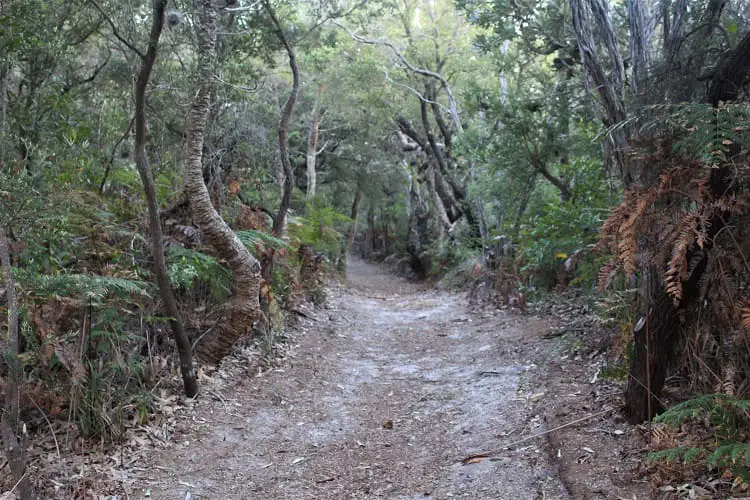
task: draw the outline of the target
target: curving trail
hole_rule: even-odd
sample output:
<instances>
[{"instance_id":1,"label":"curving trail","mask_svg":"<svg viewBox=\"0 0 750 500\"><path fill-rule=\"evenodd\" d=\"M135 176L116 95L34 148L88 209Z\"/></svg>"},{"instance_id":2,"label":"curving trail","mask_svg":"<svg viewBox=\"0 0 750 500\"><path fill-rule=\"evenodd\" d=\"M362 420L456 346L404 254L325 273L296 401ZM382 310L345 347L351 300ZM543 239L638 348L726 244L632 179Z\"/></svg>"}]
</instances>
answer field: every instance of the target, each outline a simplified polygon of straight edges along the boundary
<instances>
[{"instance_id":1,"label":"curving trail","mask_svg":"<svg viewBox=\"0 0 750 500\"><path fill-rule=\"evenodd\" d=\"M329 309L318 312L291 359L281 369L239 381L223 390L224 403L201 399L191 415L196 429L178 438L177 444L156 455L138 494L150 488L151 498L168 499L200 498L205 499L250 499L449 498L502 499L569 498L546 454L544 440L531 440L515 450L465 466L460 460L469 454L502 448L503 444L543 429L543 423L529 418L528 403L517 392L532 367L526 359L544 323L503 313L469 314L463 299L456 295L422 288L385 273L381 268L356 261L350 264L348 285L330 299Z\"/></svg>"}]
</instances>

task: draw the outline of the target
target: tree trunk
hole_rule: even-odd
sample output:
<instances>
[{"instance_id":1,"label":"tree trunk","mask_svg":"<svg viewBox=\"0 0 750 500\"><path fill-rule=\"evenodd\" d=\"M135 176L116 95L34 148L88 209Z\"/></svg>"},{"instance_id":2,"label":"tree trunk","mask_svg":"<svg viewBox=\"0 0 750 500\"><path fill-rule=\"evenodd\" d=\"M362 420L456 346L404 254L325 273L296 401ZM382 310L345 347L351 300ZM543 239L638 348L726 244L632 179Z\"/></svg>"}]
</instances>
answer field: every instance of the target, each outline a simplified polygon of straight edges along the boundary
<instances>
[{"instance_id":1,"label":"tree trunk","mask_svg":"<svg viewBox=\"0 0 750 500\"><path fill-rule=\"evenodd\" d=\"M750 33L747 33L733 51L732 55L728 58L726 63L716 72L711 82L708 94L707 101L714 106L718 106L719 102L736 100L750 71Z\"/></svg>"},{"instance_id":2,"label":"tree trunk","mask_svg":"<svg viewBox=\"0 0 750 500\"><path fill-rule=\"evenodd\" d=\"M659 408L658 399L663 387L667 369L672 359L676 337L679 332L679 311L688 311L698 308L699 284L704 272L706 259L704 255L687 281L683 283L683 296L678 307L674 306L673 300L664 290L662 278L663 269L652 265L648 271L647 310L644 327L634 333L634 350L631 362L629 383L625 393L626 413L631 422L638 423L653 417ZM717 71L705 99L714 106L735 99L750 70L750 34L747 34L735 48L732 54ZM728 166L711 170L709 187L716 200L727 195L727 191L732 189L732 174ZM702 251L706 254L712 250L712 241L731 222L732 213L719 213L708 220L707 226L709 230ZM698 249L692 249L687 256L687 261L692 262Z\"/></svg>"},{"instance_id":3,"label":"tree trunk","mask_svg":"<svg viewBox=\"0 0 750 500\"><path fill-rule=\"evenodd\" d=\"M167 0L154 0L153 5L153 17L147 52L142 59L136 87L135 100L135 161L143 186L148 208L153 269L164 305L180 359L180 367L185 393L190 398L198 393L198 383L193 364L191 345L184 328L179 308L167 276L161 223L155 190L155 186L146 151L146 90L157 54L158 44L163 27Z\"/></svg>"},{"instance_id":4,"label":"tree trunk","mask_svg":"<svg viewBox=\"0 0 750 500\"><path fill-rule=\"evenodd\" d=\"M2 438L7 460L14 478L18 484L17 488L22 500L33 498L34 494L26 472L26 459L25 452L17 437L20 414L20 387L22 382L23 370L19 357L20 351L20 338L18 312L18 307L16 302L15 285L11 267L9 246L6 229L0 221L0 263L3 267L8 315L8 340L6 358L8 363L9 373L5 390L6 395L5 408L6 413L2 418Z\"/></svg>"},{"instance_id":5,"label":"tree trunk","mask_svg":"<svg viewBox=\"0 0 750 500\"><path fill-rule=\"evenodd\" d=\"M261 277L259 262L240 241L235 234L213 207L202 173L202 159L203 143L214 76L214 66L216 51L216 9L213 0L196 0L198 22L196 27L198 40L199 88L191 107L186 144L186 170L185 189L195 221L208 241L214 248L219 258L227 262L233 273L232 296L224 308L224 314L212 331L211 336L200 343L197 350L207 361L216 363L229 353L237 340L252 329L255 320L261 319L259 299Z\"/></svg>"},{"instance_id":6,"label":"tree trunk","mask_svg":"<svg viewBox=\"0 0 750 500\"><path fill-rule=\"evenodd\" d=\"M8 85L10 68L7 59L0 63L0 170L6 167L5 149L7 137L7 133ZM2 8L0 8L0 14L2 14Z\"/></svg>"},{"instance_id":7,"label":"tree trunk","mask_svg":"<svg viewBox=\"0 0 750 500\"><path fill-rule=\"evenodd\" d=\"M292 89L283 109L278 128L278 137L280 157L283 169L284 177L283 191L279 208L273 225L272 232L275 236L281 236L284 231L287 213L291 204L292 193L294 186L294 173L288 151L288 128L299 91L300 81L299 69L296 60L296 55L273 9L268 0L264 0L263 5L270 17L275 28L277 37L286 50L293 79Z\"/></svg>"},{"instance_id":8,"label":"tree trunk","mask_svg":"<svg viewBox=\"0 0 750 500\"><path fill-rule=\"evenodd\" d=\"M568 202L571 198L572 194L568 185L560 178L552 174L541 160L537 158L532 158L532 166L536 172L540 174L559 190L561 202Z\"/></svg>"},{"instance_id":9,"label":"tree trunk","mask_svg":"<svg viewBox=\"0 0 750 500\"><path fill-rule=\"evenodd\" d=\"M375 237L374 232L375 222L374 209L372 205L368 208L367 219L368 227L366 233L365 243L363 251L363 258L368 261L371 257L373 252L374 242Z\"/></svg>"},{"instance_id":10,"label":"tree trunk","mask_svg":"<svg viewBox=\"0 0 750 500\"><path fill-rule=\"evenodd\" d=\"M351 211L352 226L350 232L347 245L347 254L349 253L356 237L359 217L360 207L362 196L362 192L358 185L352 206Z\"/></svg>"},{"instance_id":11,"label":"tree trunk","mask_svg":"<svg viewBox=\"0 0 750 500\"><path fill-rule=\"evenodd\" d=\"M410 175L409 198L408 225L407 232L408 230L406 247L410 258L410 264L413 271L421 278L425 277L429 268L423 257L423 251L424 243L427 239L428 222L431 216L425 207L425 203L421 196L418 183L414 175Z\"/></svg>"},{"instance_id":12,"label":"tree trunk","mask_svg":"<svg viewBox=\"0 0 750 500\"><path fill-rule=\"evenodd\" d=\"M619 171L619 174L626 186L636 181L635 173L630 170L627 158L628 141L625 128L613 126L623 123L627 116L623 97L624 67L618 48L617 40L605 6L598 0L569 0L576 39L585 73L593 82L600 97L604 115L603 120L606 127L614 127L607 135L608 149ZM593 34L592 28L598 30L607 50L612 65L610 72L604 69Z\"/></svg>"},{"instance_id":13,"label":"tree trunk","mask_svg":"<svg viewBox=\"0 0 750 500\"><path fill-rule=\"evenodd\" d=\"M630 58L632 63L632 79L631 86L636 93L640 84L647 80L649 64L649 59L648 46L651 33L647 23L642 0L627 0L626 4L630 34L629 43Z\"/></svg>"},{"instance_id":14,"label":"tree trunk","mask_svg":"<svg viewBox=\"0 0 750 500\"><path fill-rule=\"evenodd\" d=\"M312 111L308 134L308 140L306 161L307 187L306 198L308 202L314 198L316 193L316 162L320 120L320 113L318 107L318 103L322 89L322 84L319 85L316 100Z\"/></svg>"},{"instance_id":15,"label":"tree trunk","mask_svg":"<svg viewBox=\"0 0 750 500\"><path fill-rule=\"evenodd\" d=\"M519 236L521 223L530 201L531 195L533 193L536 181L537 173L535 170L529 177L524 189L521 194L521 198L512 229L511 238L511 243L515 245L517 243Z\"/></svg>"},{"instance_id":16,"label":"tree trunk","mask_svg":"<svg viewBox=\"0 0 750 500\"><path fill-rule=\"evenodd\" d=\"M19 428L20 408L20 389L23 377L23 368L19 359L20 349L20 335L15 283L11 266L10 251L4 217L0 217L0 266L2 266L6 298L8 319L7 326L8 335L7 342L0 341L8 366L8 376L5 389L5 414L0 422L3 446L12 476L17 483L17 491L22 500L34 498L35 494L26 472L26 453L16 434ZM0 62L0 169L7 168L5 152L7 133L7 96L10 66L6 59ZM4 16L5 4L0 4L0 17Z\"/></svg>"},{"instance_id":17,"label":"tree trunk","mask_svg":"<svg viewBox=\"0 0 750 500\"><path fill-rule=\"evenodd\" d=\"M631 423L639 423L653 418L660 409L659 396L665 380L668 365L679 328L679 317L671 299L663 289L661 273L654 267L647 278L648 297L654 297L654 302L649 304L651 313L647 315L642 327L634 332L633 347L627 388L625 392L625 413Z\"/></svg>"}]
</instances>

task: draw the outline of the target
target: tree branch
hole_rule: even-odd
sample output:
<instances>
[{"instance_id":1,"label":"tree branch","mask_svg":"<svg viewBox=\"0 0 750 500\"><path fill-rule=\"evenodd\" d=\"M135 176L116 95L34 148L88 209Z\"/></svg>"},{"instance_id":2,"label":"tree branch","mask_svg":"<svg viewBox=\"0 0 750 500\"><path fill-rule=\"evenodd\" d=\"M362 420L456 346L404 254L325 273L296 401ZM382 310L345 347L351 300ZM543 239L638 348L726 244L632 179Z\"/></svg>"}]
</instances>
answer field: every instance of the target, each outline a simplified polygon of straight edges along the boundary
<instances>
[{"instance_id":1,"label":"tree branch","mask_svg":"<svg viewBox=\"0 0 750 500\"><path fill-rule=\"evenodd\" d=\"M138 55L142 59L147 56L143 53L134 45L122 36L121 36L114 23L111 19L103 10L98 4L95 0L88 0L99 12L101 14L112 30L114 36L122 43L132 51Z\"/></svg>"},{"instance_id":2,"label":"tree branch","mask_svg":"<svg viewBox=\"0 0 750 500\"><path fill-rule=\"evenodd\" d=\"M335 25L346 31L353 40L368 45L373 45L384 46L390 49L403 65L413 72L424 76L438 80L443 88L446 92L449 103L449 111L457 130L463 131L456 101L447 80L440 74L425 68L414 66L400 51L393 43L387 40L378 40L366 38L355 33L338 22L334 22Z\"/></svg>"}]
</instances>

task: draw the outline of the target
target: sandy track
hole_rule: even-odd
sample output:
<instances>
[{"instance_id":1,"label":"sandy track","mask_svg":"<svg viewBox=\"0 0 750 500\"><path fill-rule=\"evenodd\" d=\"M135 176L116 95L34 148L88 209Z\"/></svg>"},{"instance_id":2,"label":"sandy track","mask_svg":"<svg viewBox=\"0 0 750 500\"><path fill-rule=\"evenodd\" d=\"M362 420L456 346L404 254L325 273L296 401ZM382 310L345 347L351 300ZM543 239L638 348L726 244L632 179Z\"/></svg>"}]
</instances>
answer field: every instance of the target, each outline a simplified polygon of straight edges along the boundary
<instances>
[{"instance_id":1,"label":"sandy track","mask_svg":"<svg viewBox=\"0 0 750 500\"><path fill-rule=\"evenodd\" d=\"M519 382L533 368L524 358L540 328L539 322L501 313L472 315L459 295L422 289L386 273L378 267L355 261L349 267L349 285L330 299L330 309L318 311L318 319L301 339L293 359L280 369L256 378L247 378L224 390L223 404L206 398L192 411L196 429L177 439L177 444L156 455L138 494L150 490L151 498L166 499L202 498L207 499L471 498L486 499L568 498L540 441L477 463L462 466L461 459L472 453L500 449L504 443L542 429L544 424L529 419L528 405L518 393Z\"/></svg>"}]
</instances>

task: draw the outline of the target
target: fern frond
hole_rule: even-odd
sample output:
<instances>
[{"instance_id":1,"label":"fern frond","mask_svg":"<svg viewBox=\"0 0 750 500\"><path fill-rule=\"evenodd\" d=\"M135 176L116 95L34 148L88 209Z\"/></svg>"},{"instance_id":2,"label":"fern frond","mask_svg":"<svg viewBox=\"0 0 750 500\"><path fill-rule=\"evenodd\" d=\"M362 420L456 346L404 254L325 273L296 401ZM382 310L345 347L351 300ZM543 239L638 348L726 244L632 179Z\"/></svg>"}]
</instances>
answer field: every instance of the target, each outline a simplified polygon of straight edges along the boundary
<instances>
[{"instance_id":1,"label":"fern frond","mask_svg":"<svg viewBox=\"0 0 750 500\"><path fill-rule=\"evenodd\" d=\"M740 312L741 316L742 326L748 331L750 331L750 299L746 299L742 307Z\"/></svg>"},{"instance_id":2,"label":"fern frond","mask_svg":"<svg viewBox=\"0 0 750 500\"><path fill-rule=\"evenodd\" d=\"M665 423L674 427L678 427L687 420L697 418L702 412L712 410L716 405L716 401L724 396L719 394L708 394L706 395L701 395L680 403L670 408L665 412L654 418L654 422L659 423Z\"/></svg>"},{"instance_id":3,"label":"fern frond","mask_svg":"<svg viewBox=\"0 0 750 500\"><path fill-rule=\"evenodd\" d=\"M689 463L699 458L705 453L703 449L691 446L679 446L681 447L670 448L654 452L650 452L648 455L648 460L652 462L659 462L663 461L670 462L676 462Z\"/></svg>"},{"instance_id":4,"label":"fern frond","mask_svg":"<svg viewBox=\"0 0 750 500\"><path fill-rule=\"evenodd\" d=\"M637 223L639 219L644 213L651 201L650 197L644 194L636 200L635 204L632 211L623 222L620 226L618 233L618 239L617 254L625 272L628 277L632 277L635 273L637 269L636 263L638 248L637 239L639 236L637 229Z\"/></svg>"},{"instance_id":5,"label":"fern frond","mask_svg":"<svg viewBox=\"0 0 750 500\"><path fill-rule=\"evenodd\" d=\"M110 276L79 274L42 275L33 275L27 274L22 280L22 284L38 295L45 296L59 295L72 297L77 296L88 299L98 303L111 294L122 297L137 296L151 297L151 285L143 281Z\"/></svg>"},{"instance_id":6,"label":"fern frond","mask_svg":"<svg viewBox=\"0 0 750 500\"><path fill-rule=\"evenodd\" d=\"M745 443L734 442L722 445L717 448L708 459L709 464L715 467L729 467L737 465L743 465L750 464L750 443Z\"/></svg>"},{"instance_id":7,"label":"fern frond","mask_svg":"<svg viewBox=\"0 0 750 500\"><path fill-rule=\"evenodd\" d=\"M623 201L612 209L609 215L600 228L600 240L597 246L599 248L608 248L613 254L617 254L616 249L617 235L621 226L631 213L632 207L636 202L638 195L638 191L634 190L629 190L624 193Z\"/></svg>"},{"instance_id":8,"label":"fern frond","mask_svg":"<svg viewBox=\"0 0 750 500\"><path fill-rule=\"evenodd\" d=\"M212 296L218 300L231 294L231 282L232 276L231 271L216 261L212 256L180 246L169 246L166 253L168 265L168 279L173 287L186 290L191 288L194 284L196 279L200 279L208 285Z\"/></svg>"},{"instance_id":9,"label":"fern frond","mask_svg":"<svg viewBox=\"0 0 750 500\"><path fill-rule=\"evenodd\" d=\"M237 231L236 233L241 242L252 252L257 256L264 253L269 249L289 248L289 244L286 242L266 232L254 230L243 230L241 231Z\"/></svg>"},{"instance_id":10,"label":"fern frond","mask_svg":"<svg viewBox=\"0 0 750 500\"><path fill-rule=\"evenodd\" d=\"M619 262L617 259L613 258L603 265L600 269L598 273L598 291L600 294L604 292L611 282L611 281L616 274L619 267Z\"/></svg>"},{"instance_id":11,"label":"fern frond","mask_svg":"<svg viewBox=\"0 0 750 500\"><path fill-rule=\"evenodd\" d=\"M688 252L692 247L695 242L697 228L700 218L696 213L692 212L683 216L678 224L679 230L679 234L672 247L672 255L664 275L664 284L666 292L671 296L676 305L681 301L683 293L682 282L688 278L688 270L689 268L687 258Z\"/></svg>"}]
</instances>

